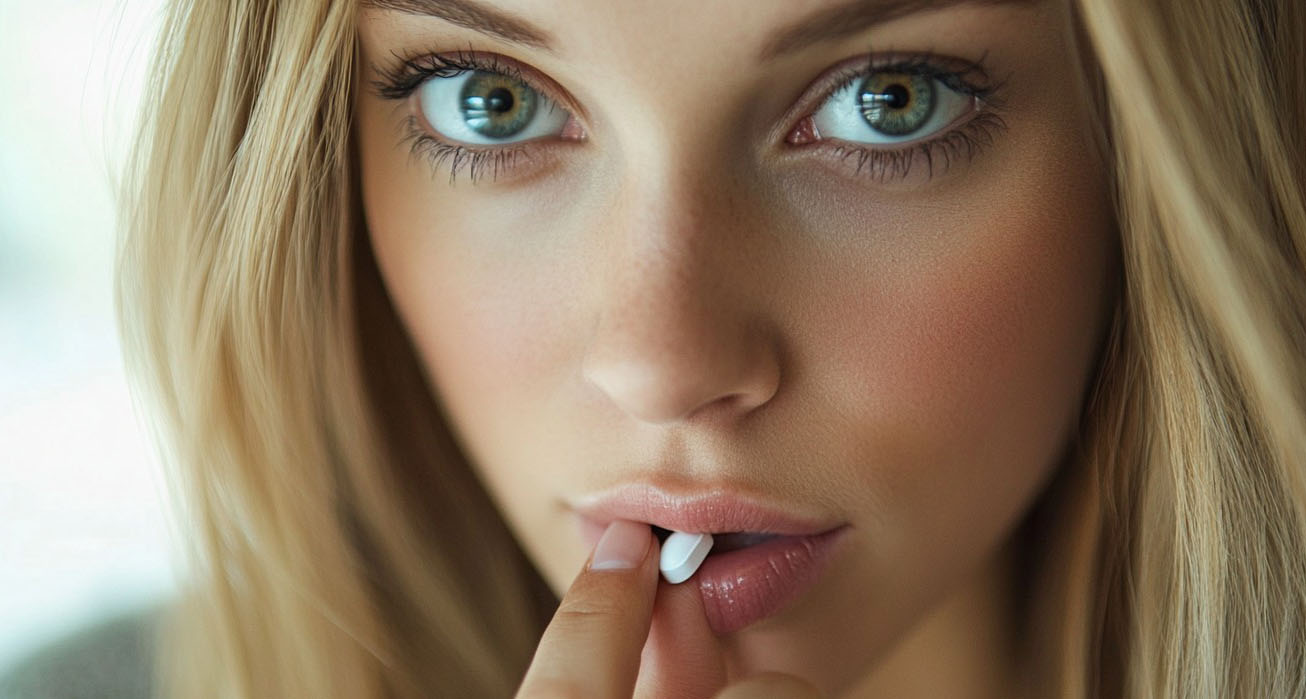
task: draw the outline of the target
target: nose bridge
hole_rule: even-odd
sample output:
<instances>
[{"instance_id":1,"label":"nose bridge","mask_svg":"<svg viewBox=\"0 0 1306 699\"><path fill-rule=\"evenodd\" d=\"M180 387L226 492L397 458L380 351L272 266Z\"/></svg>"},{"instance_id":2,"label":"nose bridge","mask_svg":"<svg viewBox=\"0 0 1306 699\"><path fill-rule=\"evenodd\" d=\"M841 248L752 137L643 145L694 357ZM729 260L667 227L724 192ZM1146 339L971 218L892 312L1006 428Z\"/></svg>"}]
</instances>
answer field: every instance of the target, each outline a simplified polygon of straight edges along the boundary
<instances>
[{"instance_id":1,"label":"nose bridge","mask_svg":"<svg viewBox=\"0 0 1306 699\"><path fill-rule=\"evenodd\" d=\"M613 287L628 286L644 287L636 293L656 293L656 298L667 302L706 301L705 293L713 297L716 306L726 303L731 290L722 275L730 272L729 263L740 259L734 224L740 222L735 199L705 167L690 167L671 152L664 151L661 155L638 158L639 166L627 168L629 175L622 178L609 229L614 256L611 272Z\"/></svg>"},{"instance_id":2,"label":"nose bridge","mask_svg":"<svg viewBox=\"0 0 1306 699\"><path fill-rule=\"evenodd\" d=\"M749 218L738 209L742 202L713 163L723 162L682 141L678 147L665 142L628 158L639 166L625 166L611 194L613 202L600 235L605 241L594 305L594 327L584 360L584 377L632 417L656 424L682 420L712 405L718 411L743 413L765 403L777 391L779 362L767 340L765 311L749 293L745 279L750 231L743 226Z\"/></svg>"}]
</instances>

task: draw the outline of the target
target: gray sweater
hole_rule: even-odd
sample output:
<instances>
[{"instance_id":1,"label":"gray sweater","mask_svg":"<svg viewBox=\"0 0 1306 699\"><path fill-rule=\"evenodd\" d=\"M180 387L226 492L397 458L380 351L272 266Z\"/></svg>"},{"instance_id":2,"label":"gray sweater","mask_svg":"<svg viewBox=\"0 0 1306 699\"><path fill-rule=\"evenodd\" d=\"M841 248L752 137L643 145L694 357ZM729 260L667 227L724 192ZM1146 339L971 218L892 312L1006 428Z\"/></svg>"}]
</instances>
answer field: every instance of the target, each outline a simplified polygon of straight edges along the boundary
<instances>
[{"instance_id":1,"label":"gray sweater","mask_svg":"<svg viewBox=\"0 0 1306 699\"><path fill-rule=\"evenodd\" d=\"M0 699L149 699L152 695L154 632L162 607L150 606L107 617L35 651L7 669L0 669Z\"/></svg>"}]
</instances>

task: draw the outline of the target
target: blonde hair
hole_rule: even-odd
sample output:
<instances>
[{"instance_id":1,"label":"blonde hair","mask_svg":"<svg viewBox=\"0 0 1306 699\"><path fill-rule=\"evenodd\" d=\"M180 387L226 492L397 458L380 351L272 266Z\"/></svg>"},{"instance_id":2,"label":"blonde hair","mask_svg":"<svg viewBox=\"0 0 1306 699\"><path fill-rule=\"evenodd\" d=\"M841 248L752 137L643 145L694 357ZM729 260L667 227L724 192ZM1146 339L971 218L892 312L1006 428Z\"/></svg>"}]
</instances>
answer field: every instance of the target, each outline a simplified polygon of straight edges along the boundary
<instances>
[{"instance_id":1,"label":"blonde hair","mask_svg":"<svg viewBox=\"0 0 1306 699\"><path fill-rule=\"evenodd\" d=\"M190 575L160 644L159 683L166 696L289 697L503 696L512 694L557 601L518 545L458 448L422 366L387 297L364 233L350 127L357 64L354 3L317 0L203 2L177 0L169 6L123 195L117 303L130 374L171 473L177 516L188 535ZM1120 302L1072 461L1030 517L1051 535L1039 578L1046 586L1029 619L1042 641L1040 685L1068 697L1306 696L1306 215L1301 198L1306 176L1306 9L1294 1L1080 0L1074 30L1083 50L1084 86L1099 109L1103 154L1113 170L1123 266Z\"/></svg>"}]
</instances>

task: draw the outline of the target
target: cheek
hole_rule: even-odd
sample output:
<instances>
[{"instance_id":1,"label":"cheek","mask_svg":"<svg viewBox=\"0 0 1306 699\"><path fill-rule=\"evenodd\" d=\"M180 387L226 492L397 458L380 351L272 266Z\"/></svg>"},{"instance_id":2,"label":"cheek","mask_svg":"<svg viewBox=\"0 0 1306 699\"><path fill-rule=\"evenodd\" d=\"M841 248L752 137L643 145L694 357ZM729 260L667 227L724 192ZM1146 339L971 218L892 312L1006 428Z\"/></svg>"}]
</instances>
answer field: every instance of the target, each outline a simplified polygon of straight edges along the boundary
<instances>
[{"instance_id":1,"label":"cheek","mask_svg":"<svg viewBox=\"0 0 1306 699\"><path fill-rule=\"evenodd\" d=\"M899 371L881 374L884 424L897 423L896 434L913 436L912 445L925 448L913 470L900 473L900 488L916 487L921 498L939 501L927 510L981 513L989 504L993 515L1010 510L1011 503L1023 499L1038 478L1054 464L1077 415L1100 317L1099 280L1086 277L1085 257L1049 245L1050 240L1093 235L1094 231L1046 225L1059 223L1034 214L1024 221L989 224L987 231L1007 235L1005 240L950 262L945 276L922 275L918 292L887 316L884 331L901 339L896 356L888 359Z\"/></svg>"},{"instance_id":2,"label":"cheek","mask_svg":"<svg viewBox=\"0 0 1306 699\"><path fill-rule=\"evenodd\" d=\"M847 413L870 429L854 448L862 450L838 460L858 467L844 476L855 482L850 491L864 493L866 510L884 514L877 552L894 561L897 581L932 580L940 583L992 547L1015 522L1053 470L1076 425L1111 301L1107 292L1112 245L1109 205L1103 193L1062 172L1034 173L1027 179L1004 178L1002 187L969 196L964 220L954 214L915 217L892 241L900 251L861 276L858 286L831 288L829 306L843 309L838 317L843 339L830 344L832 375L854 378L830 389Z\"/></svg>"},{"instance_id":3,"label":"cheek","mask_svg":"<svg viewBox=\"0 0 1306 699\"><path fill-rule=\"evenodd\" d=\"M515 386L521 391L539 384L543 368L556 365L553 340L563 331L564 310L572 303L567 287L551 276L540 248L548 243L536 230L523 230L522 206L495 201L464 180L450 188L446 170L432 176L429 164L385 139L387 118L378 110L362 108L359 123L363 199L369 233L377 262L395 306L441 393L452 393L474 404L513 403L501 388Z\"/></svg>"},{"instance_id":4,"label":"cheek","mask_svg":"<svg viewBox=\"0 0 1306 699\"><path fill-rule=\"evenodd\" d=\"M375 253L398 313L409 332L441 400L456 409L455 429L477 431L473 444L494 444L498 449L516 442L531 444L531 421L520 419L528 406L538 406L549 397L549 379L561 366L562 339L569 335L568 293L537 267L509 256L500 257L497 264L482 264L492 256L483 251L460 250L457 241L462 235L441 223L449 212L434 218L429 201L426 209L406 218L385 214L369 216ZM476 460L482 464L515 463L501 453ZM406 231L427 231L417 239ZM395 239L409 236L407 243Z\"/></svg>"},{"instance_id":5,"label":"cheek","mask_svg":"<svg viewBox=\"0 0 1306 699\"><path fill-rule=\"evenodd\" d=\"M411 336L431 382L434 395L446 408L449 426L498 509L532 552L549 552L537 565L557 564L558 539L544 536L535 524L546 516L548 501L539 494L549 492L566 466L561 457L571 450L557 443L560 435L537 411L557 396L548 379L563 365L557 339L568 334L560 304L549 303L551 284L524 269L478 269L467 256L450 255L446 245L423 243L416 252L391 246L378 228L373 234L377 257L401 320Z\"/></svg>"}]
</instances>

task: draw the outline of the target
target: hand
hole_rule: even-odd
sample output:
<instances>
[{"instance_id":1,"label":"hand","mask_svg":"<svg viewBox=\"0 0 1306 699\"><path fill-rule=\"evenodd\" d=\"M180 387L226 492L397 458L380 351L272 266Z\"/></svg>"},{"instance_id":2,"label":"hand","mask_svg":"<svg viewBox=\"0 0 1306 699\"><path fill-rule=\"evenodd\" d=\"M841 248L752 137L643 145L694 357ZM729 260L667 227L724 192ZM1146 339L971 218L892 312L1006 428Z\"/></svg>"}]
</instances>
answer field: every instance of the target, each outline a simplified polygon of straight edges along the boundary
<instances>
[{"instance_id":1,"label":"hand","mask_svg":"<svg viewBox=\"0 0 1306 699\"><path fill-rule=\"evenodd\" d=\"M761 697L777 699L810 699L821 696L814 687L796 677L769 672L726 687L725 656L708 624L699 594L692 584L671 585L660 579L658 568L659 545L647 524L616 520L605 532L587 563L568 590L542 638L517 695L518 699L536 699L566 697L602 699L630 698L739 699Z\"/></svg>"}]
</instances>

